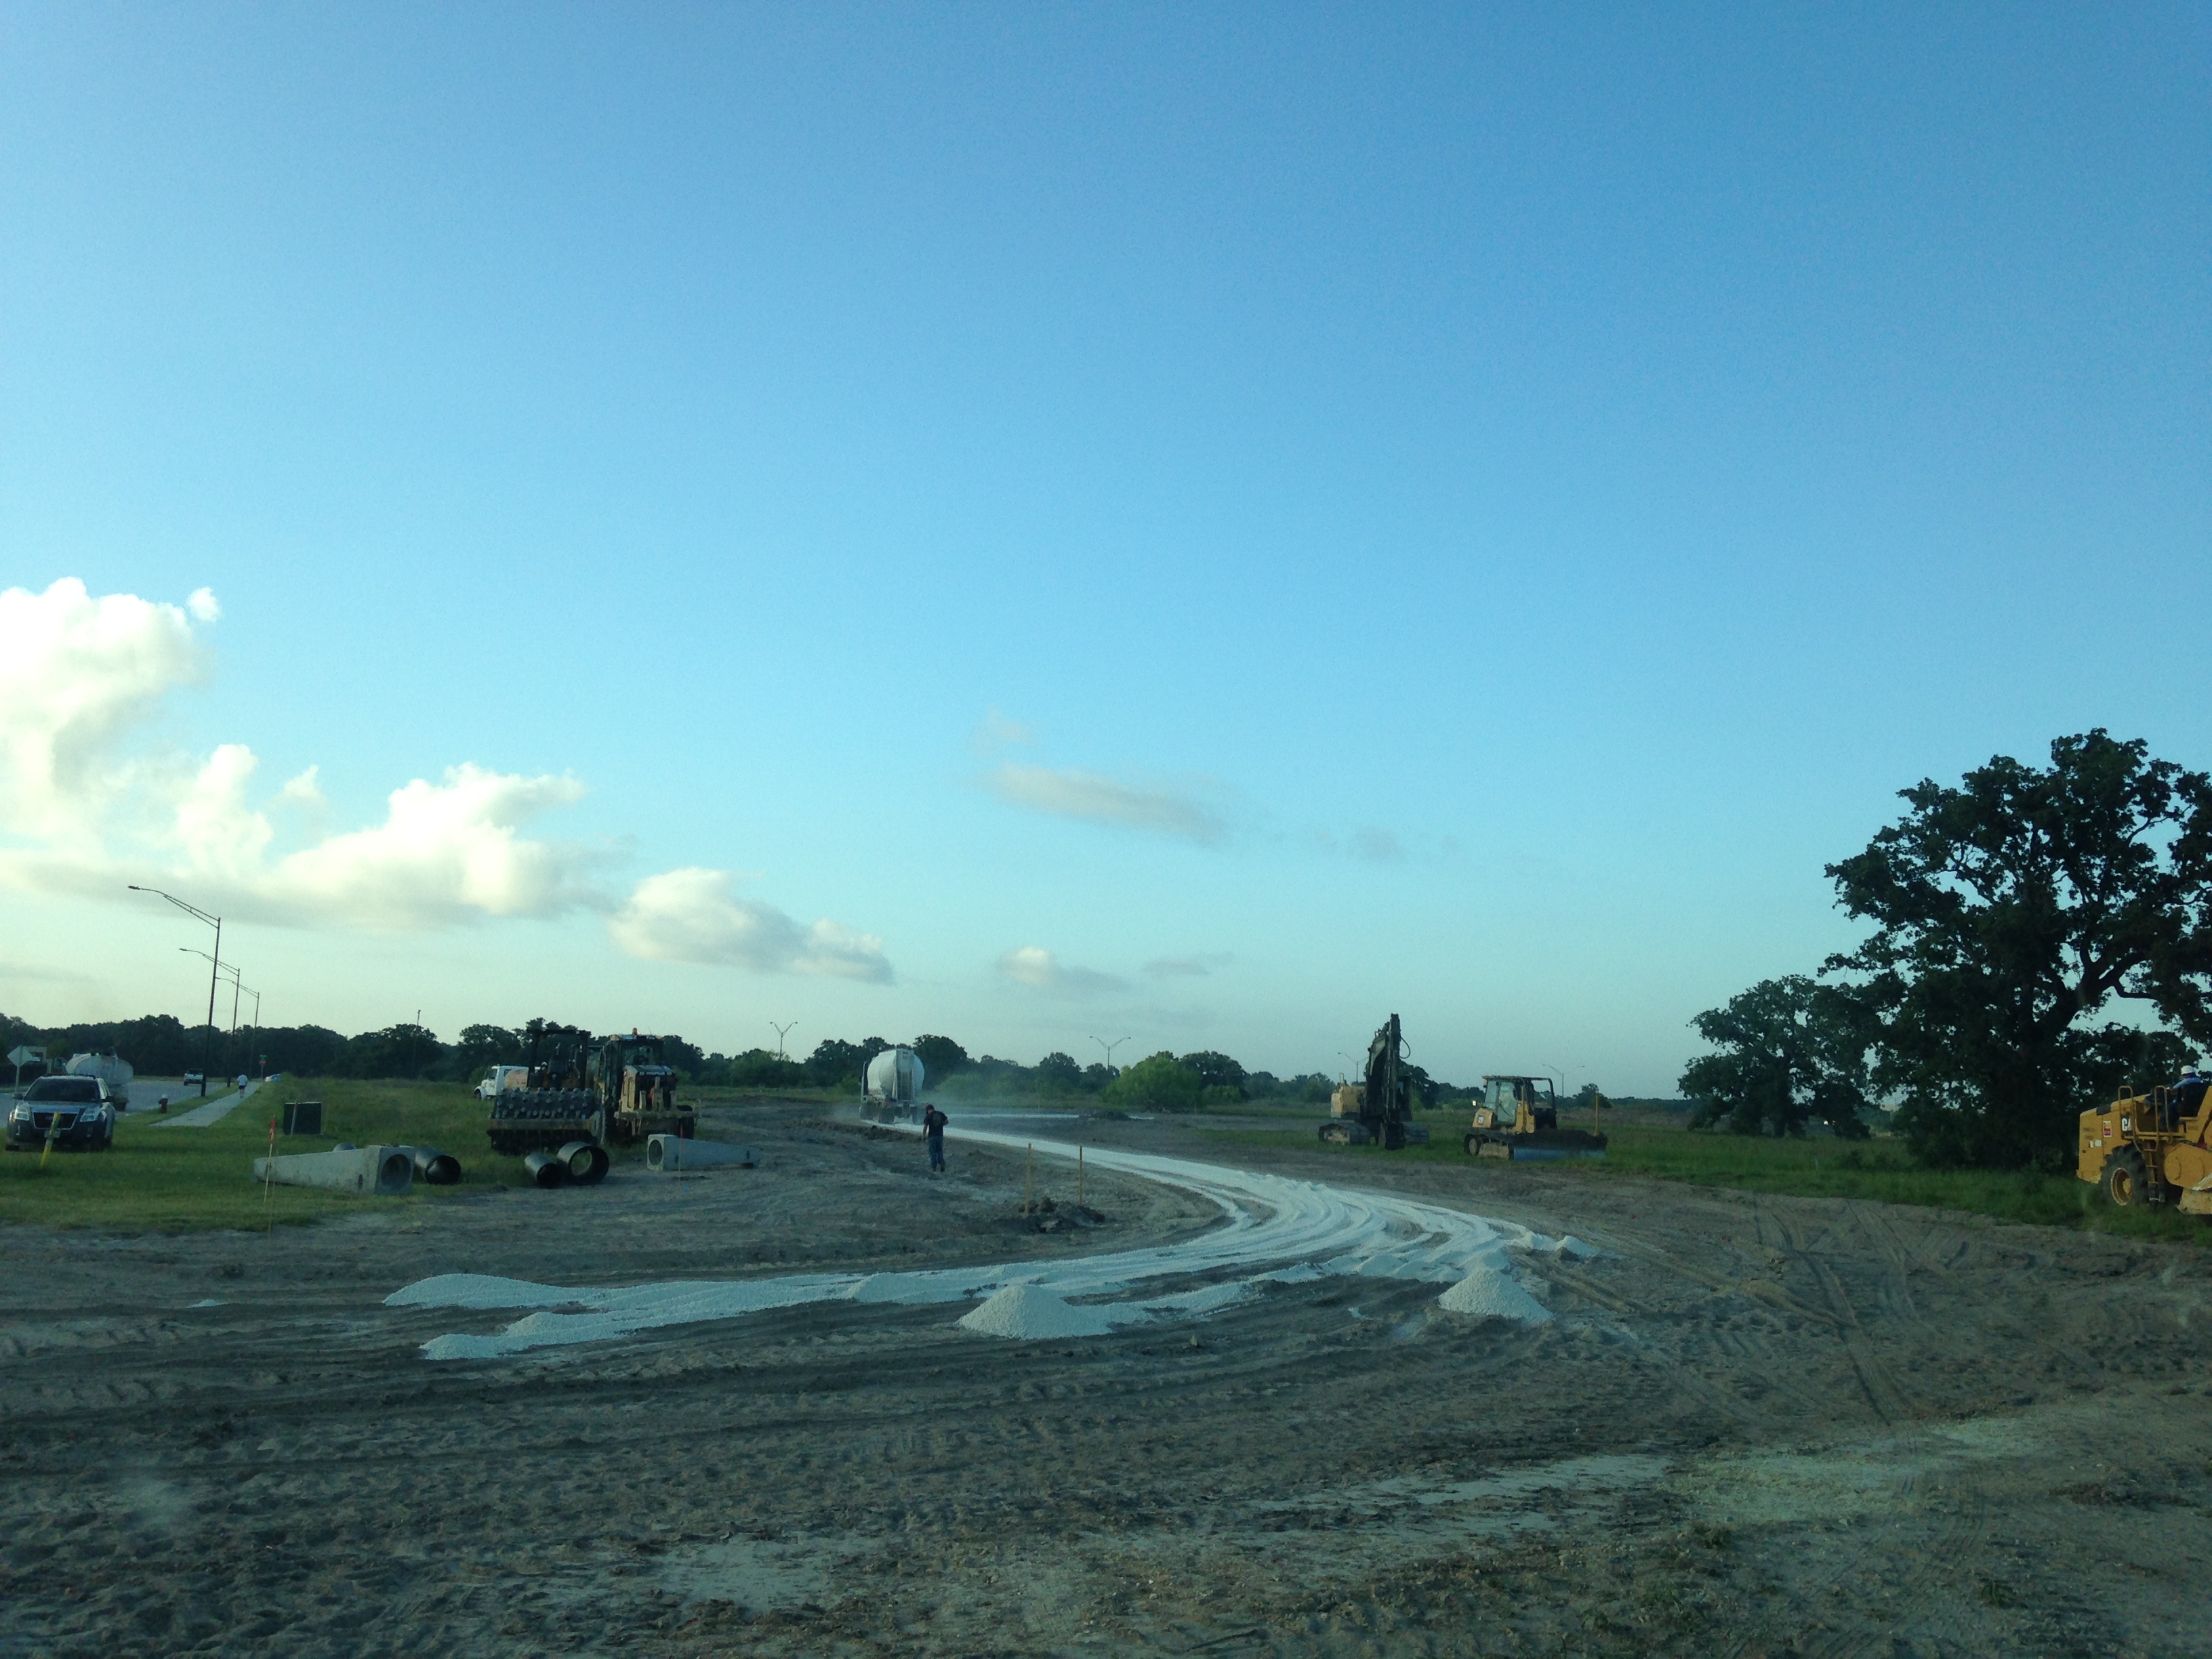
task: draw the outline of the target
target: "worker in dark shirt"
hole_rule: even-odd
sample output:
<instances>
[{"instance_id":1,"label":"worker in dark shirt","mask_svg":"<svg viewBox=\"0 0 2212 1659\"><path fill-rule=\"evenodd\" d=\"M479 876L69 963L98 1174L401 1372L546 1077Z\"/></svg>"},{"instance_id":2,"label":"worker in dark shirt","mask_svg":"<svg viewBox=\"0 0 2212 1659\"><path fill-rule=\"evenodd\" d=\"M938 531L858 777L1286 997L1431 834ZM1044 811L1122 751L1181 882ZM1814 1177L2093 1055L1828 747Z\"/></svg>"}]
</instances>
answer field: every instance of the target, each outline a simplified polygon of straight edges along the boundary
<instances>
[{"instance_id":1,"label":"worker in dark shirt","mask_svg":"<svg viewBox=\"0 0 2212 1659\"><path fill-rule=\"evenodd\" d=\"M949 1119L933 1104L926 1107L923 1124L930 1167L933 1172L945 1172L944 1135Z\"/></svg>"}]
</instances>

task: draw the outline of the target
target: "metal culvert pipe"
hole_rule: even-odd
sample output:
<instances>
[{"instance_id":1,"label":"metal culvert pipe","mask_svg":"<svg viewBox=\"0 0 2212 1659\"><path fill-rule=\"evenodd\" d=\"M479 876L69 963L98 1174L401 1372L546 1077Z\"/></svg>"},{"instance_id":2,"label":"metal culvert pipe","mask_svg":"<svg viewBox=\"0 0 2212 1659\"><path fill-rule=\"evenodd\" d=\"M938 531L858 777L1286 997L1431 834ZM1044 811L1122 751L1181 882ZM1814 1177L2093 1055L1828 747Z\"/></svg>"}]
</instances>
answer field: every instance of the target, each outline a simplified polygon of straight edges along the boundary
<instances>
[{"instance_id":1,"label":"metal culvert pipe","mask_svg":"<svg viewBox=\"0 0 2212 1659\"><path fill-rule=\"evenodd\" d=\"M434 1147L419 1146L409 1148L416 1178L431 1185L459 1184L462 1176L461 1166L457 1158Z\"/></svg>"},{"instance_id":2,"label":"metal culvert pipe","mask_svg":"<svg viewBox=\"0 0 2212 1659\"><path fill-rule=\"evenodd\" d=\"M562 1156L541 1149L526 1153L523 1160L525 1169L536 1186L542 1188L550 1188L566 1184L568 1179L568 1164Z\"/></svg>"},{"instance_id":3,"label":"metal culvert pipe","mask_svg":"<svg viewBox=\"0 0 2212 1659\"><path fill-rule=\"evenodd\" d=\"M595 1142L577 1141L565 1144L557 1154L566 1165L569 1178L578 1184L595 1184L604 1178L610 1168L610 1158L605 1149Z\"/></svg>"}]
</instances>

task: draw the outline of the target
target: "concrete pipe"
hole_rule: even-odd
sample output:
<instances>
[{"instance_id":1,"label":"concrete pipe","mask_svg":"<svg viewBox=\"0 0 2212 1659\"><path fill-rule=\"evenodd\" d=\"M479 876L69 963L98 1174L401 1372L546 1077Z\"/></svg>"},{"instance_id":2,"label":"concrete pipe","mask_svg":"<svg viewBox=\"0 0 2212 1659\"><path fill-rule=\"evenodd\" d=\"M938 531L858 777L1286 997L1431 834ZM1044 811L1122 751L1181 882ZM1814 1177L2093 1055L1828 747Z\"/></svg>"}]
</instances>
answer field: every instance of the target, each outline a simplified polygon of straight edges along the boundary
<instances>
[{"instance_id":1,"label":"concrete pipe","mask_svg":"<svg viewBox=\"0 0 2212 1659\"><path fill-rule=\"evenodd\" d=\"M412 1146L409 1150L416 1178L431 1185L459 1184L462 1176L461 1166L457 1158L430 1146Z\"/></svg>"},{"instance_id":2,"label":"concrete pipe","mask_svg":"<svg viewBox=\"0 0 2212 1659\"><path fill-rule=\"evenodd\" d=\"M604 1178L610 1168L610 1158L605 1149L594 1142L577 1141L566 1144L560 1149L558 1156L564 1161L570 1179L577 1184L595 1184Z\"/></svg>"},{"instance_id":3,"label":"concrete pipe","mask_svg":"<svg viewBox=\"0 0 2212 1659\"><path fill-rule=\"evenodd\" d=\"M526 1170L536 1186L542 1188L550 1188L566 1184L568 1178L568 1164L560 1155L540 1149L525 1154L523 1161Z\"/></svg>"},{"instance_id":4,"label":"concrete pipe","mask_svg":"<svg viewBox=\"0 0 2212 1659\"><path fill-rule=\"evenodd\" d=\"M405 1195L410 1191L415 1167L408 1148L372 1145L363 1149L348 1146L325 1152L258 1158L252 1162L254 1180L289 1186L309 1187L361 1195Z\"/></svg>"},{"instance_id":5,"label":"concrete pipe","mask_svg":"<svg viewBox=\"0 0 2212 1659\"><path fill-rule=\"evenodd\" d=\"M649 1171L670 1173L720 1166L755 1167L758 1161L755 1148L733 1144L697 1140L667 1133L655 1133L647 1138L647 1163Z\"/></svg>"}]
</instances>

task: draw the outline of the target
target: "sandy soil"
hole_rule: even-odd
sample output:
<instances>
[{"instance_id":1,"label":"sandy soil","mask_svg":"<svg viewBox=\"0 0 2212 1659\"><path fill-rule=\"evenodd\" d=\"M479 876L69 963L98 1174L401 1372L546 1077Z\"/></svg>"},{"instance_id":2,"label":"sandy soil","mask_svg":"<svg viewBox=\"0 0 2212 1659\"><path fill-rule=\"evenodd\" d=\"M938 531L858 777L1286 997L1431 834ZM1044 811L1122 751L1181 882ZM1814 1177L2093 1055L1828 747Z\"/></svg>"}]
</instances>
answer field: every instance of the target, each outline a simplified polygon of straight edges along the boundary
<instances>
[{"instance_id":1,"label":"sandy soil","mask_svg":"<svg viewBox=\"0 0 2212 1659\"><path fill-rule=\"evenodd\" d=\"M1522 1264L1554 1322L1527 1328L1442 1312L1436 1285L1340 1278L1285 1286L1205 1321L1047 1344L975 1337L952 1326L960 1308L812 1305L482 1363L428 1363L418 1345L441 1332L501 1329L514 1315L386 1307L392 1290L434 1273L469 1271L574 1285L965 1263L1131 1248L1212 1225L1211 1206L1154 1184L1093 1172L1085 1194L1104 1224L1039 1234L1019 1220L1020 1159L954 1145L952 1176L932 1181L912 1141L760 1112L726 1114L730 1134L762 1146L766 1164L680 1182L622 1173L598 1189L489 1194L260 1237L111 1237L12 1230L0 1349L0 1654L2150 1654L2212 1652L2212 1304L2204 1254L1875 1206L1581 1180L1542 1168L1407 1164L1279 1148L1185 1122L1091 1125L1088 1139L1404 1192L1605 1247L1595 1261Z\"/></svg>"}]
</instances>

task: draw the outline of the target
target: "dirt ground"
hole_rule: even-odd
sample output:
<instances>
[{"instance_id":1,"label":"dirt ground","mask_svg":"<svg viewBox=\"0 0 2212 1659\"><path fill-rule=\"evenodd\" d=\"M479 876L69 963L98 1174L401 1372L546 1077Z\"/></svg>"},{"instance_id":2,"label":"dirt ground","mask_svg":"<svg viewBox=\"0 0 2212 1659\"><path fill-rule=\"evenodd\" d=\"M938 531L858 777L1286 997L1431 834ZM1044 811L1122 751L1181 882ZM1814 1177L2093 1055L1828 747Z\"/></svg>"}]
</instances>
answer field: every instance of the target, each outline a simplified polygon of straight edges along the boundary
<instances>
[{"instance_id":1,"label":"dirt ground","mask_svg":"<svg viewBox=\"0 0 2212 1659\"><path fill-rule=\"evenodd\" d=\"M956 1330L953 1308L817 1304L489 1362L429 1363L417 1345L442 1332L498 1330L518 1315L385 1307L390 1291L428 1274L465 1270L567 1285L962 1263L1126 1248L1210 1225L1211 1206L1152 1184L1093 1171L1085 1194L1105 1224L1040 1234L1019 1222L1020 1159L953 1144L951 1175L933 1181L914 1142L756 1109L714 1131L762 1146L764 1166L676 1182L624 1171L596 1189L491 1194L258 1235L121 1237L10 1230L0 1357L0 1655L1010 1655L2170 1654L2212 1652L2212 1255L1911 1210L1605 1182L1523 1165L1410 1164L1274 1148L1177 1121L1086 1125L1086 1139L1415 1194L1603 1246L1595 1260L1522 1264L1555 1322L1527 1328L1443 1313L1433 1285L1347 1278L1288 1285L1209 1319L1059 1343L1006 1342Z\"/></svg>"}]
</instances>

